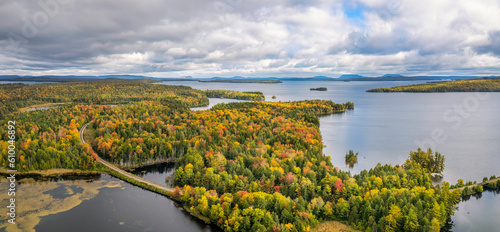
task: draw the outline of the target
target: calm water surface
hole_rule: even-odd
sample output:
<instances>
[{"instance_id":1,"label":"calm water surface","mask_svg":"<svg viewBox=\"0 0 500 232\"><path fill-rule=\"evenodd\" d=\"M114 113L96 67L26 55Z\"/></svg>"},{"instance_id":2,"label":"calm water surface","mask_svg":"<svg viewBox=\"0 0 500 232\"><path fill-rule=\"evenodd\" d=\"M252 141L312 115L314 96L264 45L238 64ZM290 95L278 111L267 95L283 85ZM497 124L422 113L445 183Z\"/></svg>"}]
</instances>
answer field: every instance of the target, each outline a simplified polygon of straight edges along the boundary
<instances>
[{"instance_id":1,"label":"calm water surface","mask_svg":"<svg viewBox=\"0 0 500 232\"><path fill-rule=\"evenodd\" d=\"M36 231L45 231L49 232L66 231L76 232L101 231L139 232L140 231L171 231L175 232L192 231L221 231L217 228L209 226L198 220L192 217L171 200L158 194L147 191L107 175L103 175L99 180L110 181L118 181L122 183L120 188L102 188L96 196L69 210L61 213L45 216L35 228Z\"/></svg>"},{"instance_id":2,"label":"calm water surface","mask_svg":"<svg viewBox=\"0 0 500 232\"><path fill-rule=\"evenodd\" d=\"M211 108L215 105L221 103L238 102L246 102L247 100L228 99L225 98L209 98L209 104L208 106L200 107L194 107L190 109L197 111L202 110L212 109Z\"/></svg>"},{"instance_id":3,"label":"calm water surface","mask_svg":"<svg viewBox=\"0 0 500 232\"><path fill-rule=\"evenodd\" d=\"M156 164L135 169L132 173L143 178L147 180L167 186L171 187L175 187L172 185L175 172L175 164L173 163L164 163L162 164ZM167 180L168 177L168 182Z\"/></svg>"},{"instance_id":4,"label":"calm water surface","mask_svg":"<svg viewBox=\"0 0 500 232\"><path fill-rule=\"evenodd\" d=\"M500 216L500 191L486 191L476 196L473 196L466 200L464 200L458 204L458 209L452 217L453 225L452 231L463 232L488 231L488 232L499 231L500 226L498 219Z\"/></svg>"}]
</instances>

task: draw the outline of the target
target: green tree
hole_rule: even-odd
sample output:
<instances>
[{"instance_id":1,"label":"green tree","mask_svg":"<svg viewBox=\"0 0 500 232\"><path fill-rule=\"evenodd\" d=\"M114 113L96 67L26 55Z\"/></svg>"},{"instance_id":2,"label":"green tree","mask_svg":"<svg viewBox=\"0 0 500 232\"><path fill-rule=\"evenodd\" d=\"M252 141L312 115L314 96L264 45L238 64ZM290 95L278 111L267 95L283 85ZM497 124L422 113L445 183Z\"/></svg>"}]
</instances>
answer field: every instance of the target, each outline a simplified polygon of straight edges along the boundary
<instances>
[{"instance_id":1,"label":"green tree","mask_svg":"<svg viewBox=\"0 0 500 232\"><path fill-rule=\"evenodd\" d=\"M418 220L418 216L413 209L410 209L408 213L405 217L405 219L404 230L409 232L418 231L419 225Z\"/></svg>"}]
</instances>

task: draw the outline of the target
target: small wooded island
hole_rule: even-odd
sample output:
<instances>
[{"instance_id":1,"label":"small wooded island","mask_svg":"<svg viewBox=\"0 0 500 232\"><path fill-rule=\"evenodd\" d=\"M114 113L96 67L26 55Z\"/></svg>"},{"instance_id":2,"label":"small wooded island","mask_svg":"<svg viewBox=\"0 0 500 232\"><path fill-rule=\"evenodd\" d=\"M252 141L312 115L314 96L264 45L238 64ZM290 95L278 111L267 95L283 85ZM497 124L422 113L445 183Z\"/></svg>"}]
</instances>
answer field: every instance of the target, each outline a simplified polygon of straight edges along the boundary
<instances>
[{"instance_id":1,"label":"small wooded island","mask_svg":"<svg viewBox=\"0 0 500 232\"><path fill-rule=\"evenodd\" d=\"M493 78L486 78L466 80L449 81L428 83L403 86L399 86L387 88L380 88L370 89L366 92L500 92L500 77L495 77Z\"/></svg>"},{"instance_id":2,"label":"small wooded island","mask_svg":"<svg viewBox=\"0 0 500 232\"><path fill-rule=\"evenodd\" d=\"M327 88L325 87L320 87L316 88L310 88L311 91L327 91Z\"/></svg>"},{"instance_id":3,"label":"small wooded island","mask_svg":"<svg viewBox=\"0 0 500 232\"><path fill-rule=\"evenodd\" d=\"M358 159L357 158L359 154L359 152L354 153L353 150L349 150L349 151L345 156L345 164L349 166L351 169L358 161Z\"/></svg>"}]
</instances>

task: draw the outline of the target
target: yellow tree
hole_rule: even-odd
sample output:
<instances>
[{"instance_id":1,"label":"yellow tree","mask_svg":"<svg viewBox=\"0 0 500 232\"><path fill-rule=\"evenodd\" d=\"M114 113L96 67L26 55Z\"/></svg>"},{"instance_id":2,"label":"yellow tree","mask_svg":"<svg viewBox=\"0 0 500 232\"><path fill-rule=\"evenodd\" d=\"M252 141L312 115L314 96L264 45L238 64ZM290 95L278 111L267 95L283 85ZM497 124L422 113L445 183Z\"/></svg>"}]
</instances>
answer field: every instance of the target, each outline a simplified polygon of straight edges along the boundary
<instances>
[{"instance_id":1,"label":"yellow tree","mask_svg":"<svg viewBox=\"0 0 500 232\"><path fill-rule=\"evenodd\" d=\"M398 231L399 224L403 216L399 207L395 205L392 205L389 211L389 216L388 214L385 218L387 222L387 224L385 228L385 231L389 232L390 231Z\"/></svg>"}]
</instances>

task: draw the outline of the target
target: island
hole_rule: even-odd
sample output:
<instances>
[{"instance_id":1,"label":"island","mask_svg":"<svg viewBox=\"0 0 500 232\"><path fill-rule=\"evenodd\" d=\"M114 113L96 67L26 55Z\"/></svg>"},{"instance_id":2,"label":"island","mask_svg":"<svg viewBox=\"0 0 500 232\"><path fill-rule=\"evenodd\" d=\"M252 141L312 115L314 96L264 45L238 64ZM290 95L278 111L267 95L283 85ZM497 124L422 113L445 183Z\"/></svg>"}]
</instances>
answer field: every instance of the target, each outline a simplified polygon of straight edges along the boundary
<instances>
[{"instance_id":1,"label":"island","mask_svg":"<svg viewBox=\"0 0 500 232\"><path fill-rule=\"evenodd\" d=\"M327 91L327 88L325 87L320 87L316 88L310 88L311 91Z\"/></svg>"},{"instance_id":2,"label":"island","mask_svg":"<svg viewBox=\"0 0 500 232\"><path fill-rule=\"evenodd\" d=\"M282 83L282 81L278 80L260 79L230 79L226 80L222 79L217 79L213 80L197 80L200 82L207 82L226 83Z\"/></svg>"},{"instance_id":3,"label":"island","mask_svg":"<svg viewBox=\"0 0 500 232\"><path fill-rule=\"evenodd\" d=\"M358 162L358 158L359 152L354 153L353 150L349 150L349 151L345 156L345 164L349 166L351 168Z\"/></svg>"},{"instance_id":4,"label":"island","mask_svg":"<svg viewBox=\"0 0 500 232\"><path fill-rule=\"evenodd\" d=\"M447 81L434 82L422 84L409 85L403 86L399 86L387 88L380 88L370 89L366 92L500 92L500 77L485 77L485 78L465 80Z\"/></svg>"}]
</instances>

